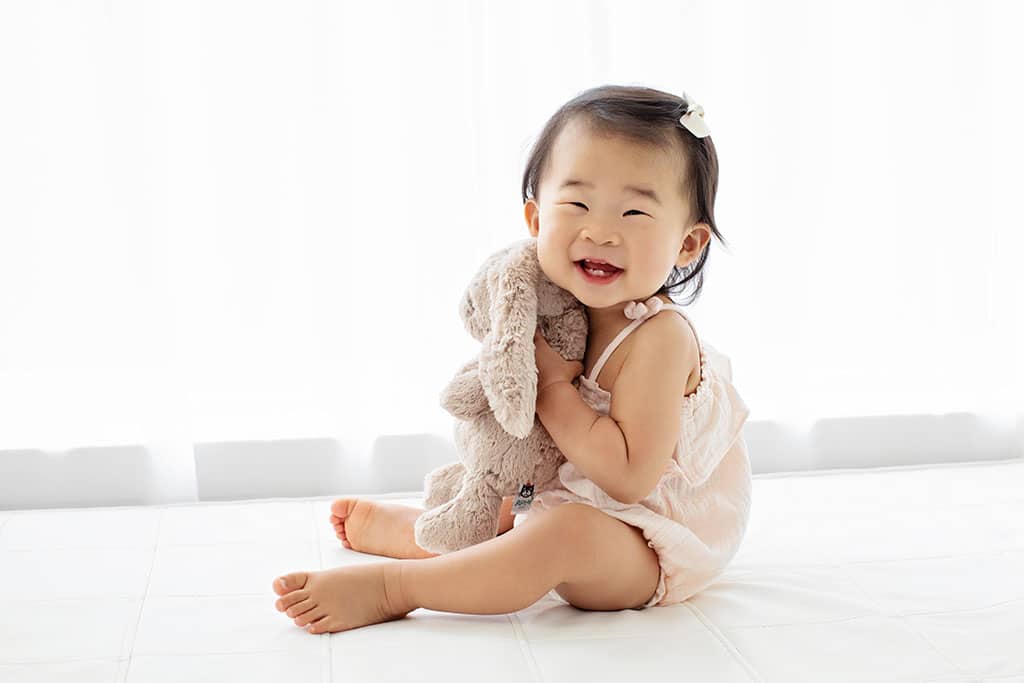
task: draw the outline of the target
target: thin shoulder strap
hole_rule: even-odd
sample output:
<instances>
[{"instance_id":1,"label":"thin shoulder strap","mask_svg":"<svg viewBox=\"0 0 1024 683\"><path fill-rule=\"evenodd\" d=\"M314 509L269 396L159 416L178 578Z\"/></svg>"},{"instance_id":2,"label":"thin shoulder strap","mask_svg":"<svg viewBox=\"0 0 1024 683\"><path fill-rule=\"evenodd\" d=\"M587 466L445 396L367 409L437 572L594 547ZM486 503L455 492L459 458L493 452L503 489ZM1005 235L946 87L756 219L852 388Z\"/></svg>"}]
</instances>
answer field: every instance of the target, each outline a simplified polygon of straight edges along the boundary
<instances>
[{"instance_id":1,"label":"thin shoulder strap","mask_svg":"<svg viewBox=\"0 0 1024 683\"><path fill-rule=\"evenodd\" d=\"M594 367L588 379L595 382L605 363L611 354L630 332L641 324L647 318L640 318L633 321L620 332L605 348Z\"/></svg>"},{"instance_id":2,"label":"thin shoulder strap","mask_svg":"<svg viewBox=\"0 0 1024 683\"><path fill-rule=\"evenodd\" d=\"M588 378L591 381L596 381L605 363L617 347L625 338L629 334L641 324L652 316L637 319L632 322L621 331L606 347L600 356L591 373ZM676 304L663 304L662 310L669 309L678 312L687 322L691 327L696 338L696 331L692 323L683 311L683 307ZM703 350L701 344L698 337L698 349Z\"/></svg>"}]
</instances>

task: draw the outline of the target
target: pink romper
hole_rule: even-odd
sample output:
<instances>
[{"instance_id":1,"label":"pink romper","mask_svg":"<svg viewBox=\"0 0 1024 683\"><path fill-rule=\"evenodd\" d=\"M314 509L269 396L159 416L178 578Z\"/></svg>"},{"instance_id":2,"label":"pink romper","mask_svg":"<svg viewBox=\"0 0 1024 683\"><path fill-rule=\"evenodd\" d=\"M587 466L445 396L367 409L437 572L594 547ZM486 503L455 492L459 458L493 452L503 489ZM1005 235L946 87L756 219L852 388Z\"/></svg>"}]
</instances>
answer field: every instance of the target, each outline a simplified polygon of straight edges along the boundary
<instances>
[{"instance_id":1,"label":"pink romper","mask_svg":"<svg viewBox=\"0 0 1024 683\"><path fill-rule=\"evenodd\" d=\"M731 368L729 358L698 338L701 378L697 390L682 399L680 438L655 489L637 504L623 504L609 496L568 461L559 468L561 487L536 494L531 505L546 509L565 502L587 503L630 525L640 528L649 546L656 551L661 569L655 594L639 609L680 603L711 584L736 554L747 526L751 502L751 469L741 430L750 412L731 382ZM578 389L582 399L597 412L608 415L611 393L601 388L596 380L609 356L628 334L658 312L656 305L624 328L602 353L589 377L581 375ZM677 311L696 330L680 305L662 303L661 308ZM529 512L515 516L514 525L527 520ZM548 595L565 602L553 589Z\"/></svg>"}]
</instances>

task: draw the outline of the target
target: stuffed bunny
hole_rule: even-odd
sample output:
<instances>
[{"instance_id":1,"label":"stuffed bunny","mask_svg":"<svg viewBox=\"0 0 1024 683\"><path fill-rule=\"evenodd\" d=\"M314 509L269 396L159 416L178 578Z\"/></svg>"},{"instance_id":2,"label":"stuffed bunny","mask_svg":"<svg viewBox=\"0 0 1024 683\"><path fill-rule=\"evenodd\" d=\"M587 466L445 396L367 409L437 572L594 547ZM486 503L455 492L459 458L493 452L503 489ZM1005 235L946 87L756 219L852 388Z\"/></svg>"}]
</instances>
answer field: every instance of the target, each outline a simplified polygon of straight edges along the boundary
<instances>
[{"instance_id":1,"label":"stuffed bunny","mask_svg":"<svg viewBox=\"0 0 1024 683\"><path fill-rule=\"evenodd\" d=\"M425 479L425 511L415 522L415 541L421 548L441 555L496 537L500 510L504 496L517 495L515 512L527 508L534 494L560 485L556 472L565 459L535 414L537 390L534 332L538 325L544 338L565 360L583 360L589 328L585 307L570 293L551 282L539 267L536 238L527 238L488 256L463 296L459 311L467 331L483 345L477 358L463 365L441 395L441 405L458 420L454 427L455 442L462 461L445 465L429 473Z\"/></svg>"}]
</instances>

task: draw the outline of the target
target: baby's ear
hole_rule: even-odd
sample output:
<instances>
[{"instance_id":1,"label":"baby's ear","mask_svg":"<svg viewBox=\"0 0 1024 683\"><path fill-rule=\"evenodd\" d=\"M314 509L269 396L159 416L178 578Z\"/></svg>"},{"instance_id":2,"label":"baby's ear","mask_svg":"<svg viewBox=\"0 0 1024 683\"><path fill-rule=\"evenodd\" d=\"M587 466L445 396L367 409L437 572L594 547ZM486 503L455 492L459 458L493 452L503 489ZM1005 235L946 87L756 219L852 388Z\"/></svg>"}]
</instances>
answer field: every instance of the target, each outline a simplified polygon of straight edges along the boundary
<instances>
[{"instance_id":1,"label":"baby's ear","mask_svg":"<svg viewBox=\"0 0 1024 683\"><path fill-rule=\"evenodd\" d=\"M525 202L524 207L524 216L529 233L534 239L539 235L539 207L535 200L530 199Z\"/></svg>"},{"instance_id":2,"label":"baby's ear","mask_svg":"<svg viewBox=\"0 0 1024 683\"><path fill-rule=\"evenodd\" d=\"M529 239L521 242L498 267L490 300L490 333L483 339L479 368L480 380L496 419L507 433L523 439L533 428L536 408L537 372L533 337L537 322L537 281L539 267L536 256L536 240Z\"/></svg>"}]
</instances>

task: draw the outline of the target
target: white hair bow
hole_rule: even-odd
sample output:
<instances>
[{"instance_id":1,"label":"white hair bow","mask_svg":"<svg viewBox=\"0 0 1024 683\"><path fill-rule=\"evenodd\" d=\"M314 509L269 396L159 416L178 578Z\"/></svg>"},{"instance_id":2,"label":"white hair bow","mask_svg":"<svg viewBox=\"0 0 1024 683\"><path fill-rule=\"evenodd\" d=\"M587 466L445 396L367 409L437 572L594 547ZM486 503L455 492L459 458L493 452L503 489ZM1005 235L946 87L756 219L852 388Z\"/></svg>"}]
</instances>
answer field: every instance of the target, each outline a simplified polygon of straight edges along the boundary
<instances>
[{"instance_id":1,"label":"white hair bow","mask_svg":"<svg viewBox=\"0 0 1024 683\"><path fill-rule=\"evenodd\" d=\"M688 104L687 112L679 119L680 123L698 138L702 138L710 135L710 129L704 121L704 110L702 106L696 102L684 92L682 97Z\"/></svg>"}]
</instances>

